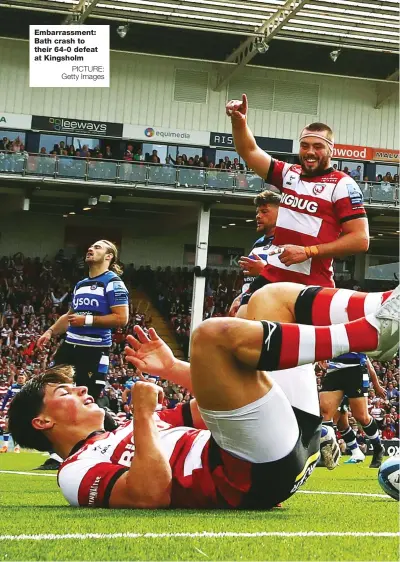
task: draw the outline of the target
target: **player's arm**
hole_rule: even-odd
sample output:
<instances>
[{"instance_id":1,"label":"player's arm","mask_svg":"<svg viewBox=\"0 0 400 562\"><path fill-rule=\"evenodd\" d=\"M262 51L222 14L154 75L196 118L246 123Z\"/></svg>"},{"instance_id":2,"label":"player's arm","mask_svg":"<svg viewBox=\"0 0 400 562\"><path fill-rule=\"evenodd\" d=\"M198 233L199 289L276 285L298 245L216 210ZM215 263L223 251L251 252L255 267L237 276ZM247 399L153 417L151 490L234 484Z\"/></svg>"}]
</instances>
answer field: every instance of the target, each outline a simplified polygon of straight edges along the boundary
<instances>
[{"instance_id":1,"label":"player's arm","mask_svg":"<svg viewBox=\"0 0 400 562\"><path fill-rule=\"evenodd\" d=\"M363 217L347 221L342 226L342 235L336 240L332 242L320 244L310 248L294 245L285 245L280 248L282 252L279 258L284 265L289 266L297 263L301 263L313 256L313 259L338 258L365 252L369 249L369 228L367 219ZM278 249L277 251L272 253L278 253Z\"/></svg>"},{"instance_id":2,"label":"player's arm","mask_svg":"<svg viewBox=\"0 0 400 562\"><path fill-rule=\"evenodd\" d=\"M119 328L123 327L128 323L129 313L128 305L121 306L115 306L111 307L112 312L109 314L101 316L96 316L89 314L84 315L71 313L67 315L69 325L74 326L91 326L105 328Z\"/></svg>"},{"instance_id":3,"label":"player's arm","mask_svg":"<svg viewBox=\"0 0 400 562\"><path fill-rule=\"evenodd\" d=\"M109 502L111 508L146 508L150 509L165 508L169 506L171 499L172 473L168 458L162 450L160 436L153 415L157 405L162 401L163 394L162 389L151 383L139 381L132 388L132 394L135 452L129 470L120 476L112 489Z\"/></svg>"},{"instance_id":4,"label":"player's arm","mask_svg":"<svg viewBox=\"0 0 400 562\"><path fill-rule=\"evenodd\" d=\"M125 349L125 354L127 361L133 364L141 371L164 378L189 390L192 391L191 372L189 363L175 358L170 348L157 334L153 327L146 335L140 326L135 326L134 330L138 337L138 339L130 335L126 337L128 345ZM205 429L206 427L200 414L196 400L192 399L189 404L190 414L187 410L187 405L179 406L174 409L159 413L160 418L173 418L166 420L173 425L183 425L200 429ZM176 421L176 417L173 412L179 411L179 422Z\"/></svg>"},{"instance_id":5,"label":"player's arm","mask_svg":"<svg viewBox=\"0 0 400 562\"><path fill-rule=\"evenodd\" d=\"M257 144L253 134L247 124L247 118L248 104L247 97L244 93L241 100L233 100L228 102L226 106L226 114L231 118L233 138L236 150L246 163L248 167L252 168L259 176L266 178L271 164L271 156L262 150Z\"/></svg>"},{"instance_id":6,"label":"player's arm","mask_svg":"<svg viewBox=\"0 0 400 562\"><path fill-rule=\"evenodd\" d=\"M383 399L386 398L386 391L381 385L375 370L369 358L368 358L366 363L369 376L374 388L376 395Z\"/></svg>"},{"instance_id":7,"label":"player's arm","mask_svg":"<svg viewBox=\"0 0 400 562\"><path fill-rule=\"evenodd\" d=\"M343 257L368 251L369 246L369 231L368 220L365 218L358 218L349 221L342 224L342 235L340 238L333 242L318 245L318 257L322 258Z\"/></svg>"},{"instance_id":8,"label":"player's arm","mask_svg":"<svg viewBox=\"0 0 400 562\"><path fill-rule=\"evenodd\" d=\"M125 349L125 354L127 361L136 366L142 372L161 377L186 388L191 391L192 389L190 370L190 363L175 358L169 347L157 334L153 327L149 329L148 335L144 332L140 326L133 326L138 339L133 336L129 335L126 340L128 345Z\"/></svg>"},{"instance_id":9,"label":"player's arm","mask_svg":"<svg viewBox=\"0 0 400 562\"><path fill-rule=\"evenodd\" d=\"M49 342L53 336L64 334L67 330L69 325L69 315L73 313L72 308L68 312L60 316L54 324L44 332L37 342L37 347L41 348Z\"/></svg>"}]
</instances>

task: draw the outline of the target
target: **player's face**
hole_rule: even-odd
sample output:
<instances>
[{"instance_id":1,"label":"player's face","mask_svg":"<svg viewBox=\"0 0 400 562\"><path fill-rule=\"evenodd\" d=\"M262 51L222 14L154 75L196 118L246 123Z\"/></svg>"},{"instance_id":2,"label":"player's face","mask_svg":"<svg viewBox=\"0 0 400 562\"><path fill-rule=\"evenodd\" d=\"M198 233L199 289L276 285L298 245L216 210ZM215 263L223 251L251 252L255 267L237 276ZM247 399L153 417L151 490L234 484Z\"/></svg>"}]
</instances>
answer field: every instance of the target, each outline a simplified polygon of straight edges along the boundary
<instances>
[{"instance_id":1,"label":"player's face","mask_svg":"<svg viewBox=\"0 0 400 562\"><path fill-rule=\"evenodd\" d=\"M317 175L327 169L330 165L331 151L328 145L320 138L312 136L308 136L307 138L303 139L300 143L299 157L304 175ZM318 134L326 137L326 132L319 132ZM303 130L302 135L306 134L308 130Z\"/></svg>"},{"instance_id":2,"label":"player's face","mask_svg":"<svg viewBox=\"0 0 400 562\"><path fill-rule=\"evenodd\" d=\"M88 429L88 433L96 429L101 429L104 416L104 411L97 405L92 397L87 394L87 387L81 386L76 387L71 384L47 384L43 404L42 415L49 418L54 425L63 426L67 426L84 427Z\"/></svg>"},{"instance_id":3,"label":"player's face","mask_svg":"<svg viewBox=\"0 0 400 562\"><path fill-rule=\"evenodd\" d=\"M256 214L256 228L258 233L266 233L276 226L277 214L278 214L279 206L267 204L257 207Z\"/></svg>"},{"instance_id":4,"label":"player's face","mask_svg":"<svg viewBox=\"0 0 400 562\"><path fill-rule=\"evenodd\" d=\"M100 264L106 261L110 261L111 256L109 248L101 241L97 241L89 247L86 256L86 260L85 258L86 263L90 265L95 264Z\"/></svg>"}]
</instances>

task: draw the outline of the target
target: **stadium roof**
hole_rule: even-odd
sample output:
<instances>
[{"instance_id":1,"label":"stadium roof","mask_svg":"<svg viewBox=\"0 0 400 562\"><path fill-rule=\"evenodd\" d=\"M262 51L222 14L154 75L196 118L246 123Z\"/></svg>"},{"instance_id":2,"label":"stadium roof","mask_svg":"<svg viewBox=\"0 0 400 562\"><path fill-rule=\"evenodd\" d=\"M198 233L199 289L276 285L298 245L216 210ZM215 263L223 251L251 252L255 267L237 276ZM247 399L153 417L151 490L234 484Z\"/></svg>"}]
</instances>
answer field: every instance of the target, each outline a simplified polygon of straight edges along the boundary
<instances>
[{"instance_id":1,"label":"stadium roof","mask_svg":"<svg viewBox=\"0 0 400 562\"><path fill-rule=\"evenodd\" d=\"M116 33L112 32L111 45L114 49L233 63L242 66L248 63L265 66L382 79L392 78L398 67L399 35L399 9L397 0L0 0L0 35L21 37L21 32L13 28L30 23L40 24L80 23L101 24L128 25L128 32L125 38L115 37ZM336 65L332 66L329 56L331 49L341 50ZM12 17L12 13L20 13L21 9L31 12L22 23L20 16Z\"/></svg>"},{"instance_id":2,"label":"stadium roof","mask_svg":"<svg viewBox=\"0 0 400 562\"><path fill-rule=\"evenodd\" d=\"M322 44L328 44L350 48L397 53L399 48L398 17L399 9L397 0L288 0L115 0L8 0L7 5L17 7L23 4L31 9L39 8L51 12L67 10L86 13L83 19L91 17L148 23L161 26L177 26L181 28L249 36L254 35L263 35L265 31L260 31L266 21L282 13L280 19L282 24L275 39L301 41Z\"/></svg>"}]
</instances>

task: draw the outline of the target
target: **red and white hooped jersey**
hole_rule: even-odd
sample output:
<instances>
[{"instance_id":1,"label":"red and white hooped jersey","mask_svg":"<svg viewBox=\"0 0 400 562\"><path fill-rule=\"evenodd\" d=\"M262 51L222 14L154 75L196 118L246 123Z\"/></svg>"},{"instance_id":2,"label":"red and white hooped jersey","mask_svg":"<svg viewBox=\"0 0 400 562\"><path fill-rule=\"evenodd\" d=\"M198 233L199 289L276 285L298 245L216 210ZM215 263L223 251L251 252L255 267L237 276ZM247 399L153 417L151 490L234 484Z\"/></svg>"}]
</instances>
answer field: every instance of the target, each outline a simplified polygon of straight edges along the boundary
<instances>
[{"instance_id":1,"label":"red and white hooped jersey","mask_svg":"<svg viewBox=\"0 0 400 562\"><path fill-rule=\"evenodd\" d=\"M222 452L230 459L225 459L229 465L231 474L226 475L220 470L213 471L208 458L210 450L211 435L210 431L184 427L184 416L181 404L173 409L156 412L154 416L160 435L162 447L169 459L173 475L171 501L171 507L198 508L226 507L238 505L251 484L251 463L233 457L228 453ZM135 448L133 440L133 421L128 421L115 431L105 433L101 437L95 436L78 445L78 449L69 456L60 467L58 475L58 483L65 498L72 506L107 507L113 486L119 477L130 468ZM223 495L218 491L223 486Z\"/></svg>"},{"instance_id":2,"label":"red and white hooped jersey","mask_svg":"<svg viewBox=\"0 0 400 562\"><path fill-rule=\"evenodd\" d=\"M304 246L312 246L336 241L342 230L341 226L344 222L366 216L363 204L363 196L359 186L351 177L339 171L331 169L321 176L308 177L303 175L301 166L288 163L273 159L266 181L279 189L282 193L274 239L274 246L289 244ZM261 274L271 282L289 281L309 285L334 286L332 258L323 259L311 258L302 263L285 266L279 259L279 254L268 257L268 263Z\"/></svg>"}]
</instances>

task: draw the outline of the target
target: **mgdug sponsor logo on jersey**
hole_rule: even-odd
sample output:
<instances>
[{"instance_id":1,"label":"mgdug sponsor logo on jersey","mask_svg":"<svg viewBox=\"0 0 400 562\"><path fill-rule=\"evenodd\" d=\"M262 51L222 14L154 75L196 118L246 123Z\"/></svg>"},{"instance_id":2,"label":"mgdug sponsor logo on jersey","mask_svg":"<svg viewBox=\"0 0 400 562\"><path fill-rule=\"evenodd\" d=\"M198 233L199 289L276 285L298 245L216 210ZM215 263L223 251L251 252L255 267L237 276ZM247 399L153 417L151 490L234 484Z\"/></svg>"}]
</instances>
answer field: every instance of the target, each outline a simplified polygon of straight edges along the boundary
<instances>
[{"instance_id":1,"label":"mgdug sponsor logo on jersey","mask_svg":"<svg viewBox=\"0 0 400 562\"><path fill-rule=\"evenodd\" d=\"M285 206L304 211L308 211L310 213L316 213L318 209L318 203L314 201L310 201L290 194L283 194L281 201L281 205L284 204Z\"/></svg>"},{"instance_id":2,"label":"mgdug sponsor logo on jersey","mask_svg":"<svg viewBox=\"0 0 400 562\"><path fill-rule=\"evenodd\" d=\"M100 304L98 300L94 298L82 297L75 297L73 300L73 307L76 308L79 306L85 306L98 307L101 305Z\"/></svg>"}]
</instances>

